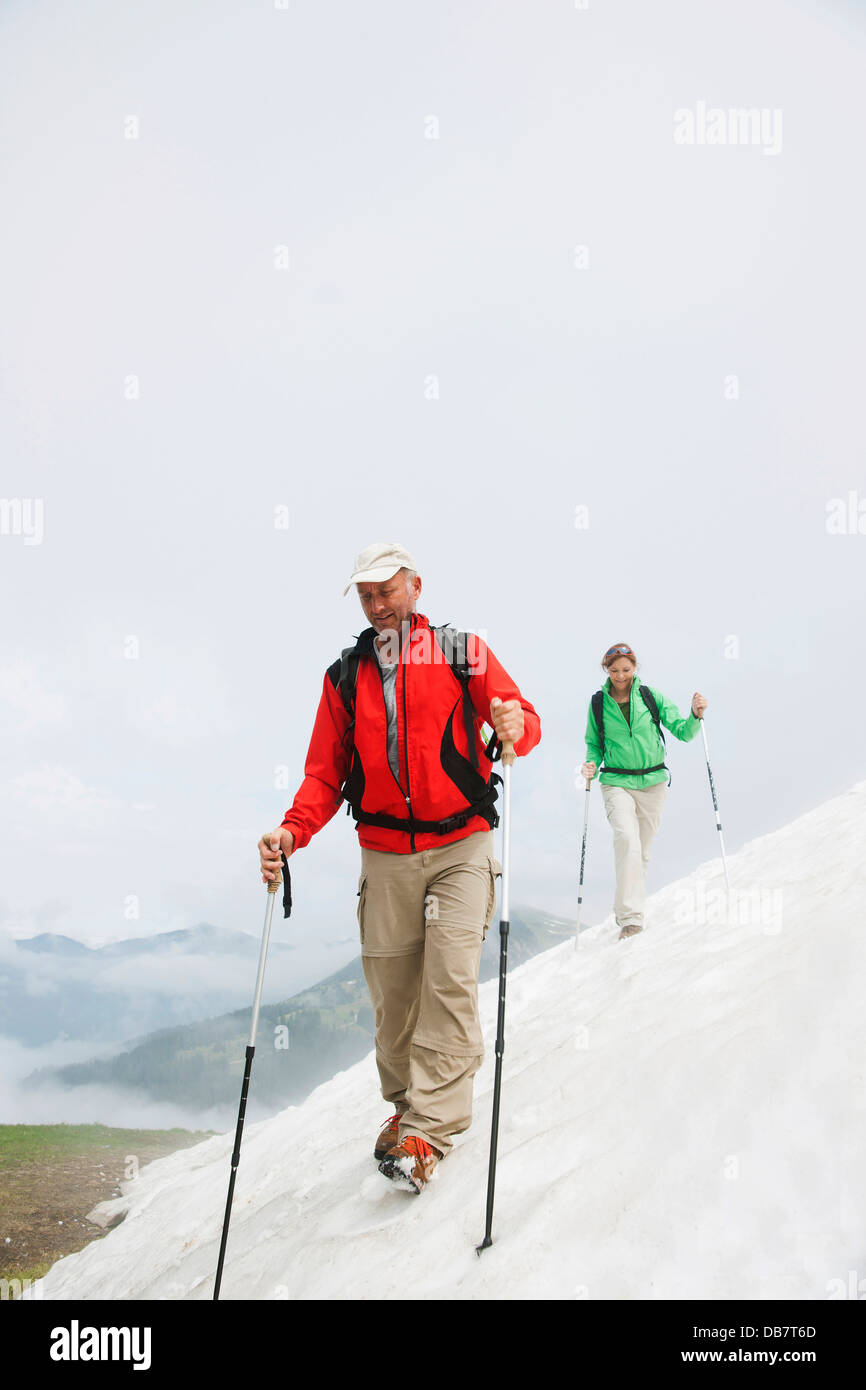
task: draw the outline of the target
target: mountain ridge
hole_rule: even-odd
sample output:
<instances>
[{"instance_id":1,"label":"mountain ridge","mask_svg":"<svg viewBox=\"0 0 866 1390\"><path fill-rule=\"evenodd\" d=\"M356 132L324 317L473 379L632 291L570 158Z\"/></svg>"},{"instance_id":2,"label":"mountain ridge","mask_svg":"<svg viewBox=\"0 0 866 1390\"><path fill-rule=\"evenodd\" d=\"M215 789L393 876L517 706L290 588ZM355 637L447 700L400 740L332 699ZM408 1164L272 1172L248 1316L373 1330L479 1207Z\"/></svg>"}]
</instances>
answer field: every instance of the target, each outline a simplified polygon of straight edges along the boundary
<instances>
[{"instance_id":1,"label":"mountain ridge","mask_svg":"<svg viewBox=\"0 0 866 1390\"><path fill-rule=\"evenodd\" d=\"M259 1118L286 1104L298 1104L322 1081L364 1056L373 1041L373 1016L359 955L330 975L288 997L260 1006L256 1085L250 1096L249 1114ZM250 1004L209 1018L168 1026L129 1041L117 1055L36 1070L27 1079L31 1085L112 1086L153 1100L174 1102L197 1114L223 1105L227 1124L237 1103L237 1074L249 1034ZM511 968L532 957L571 930L568 921L530 908L515 908L508 938ZM480 980L490 979L499 972L499 932L491 927L482 952Z\"/></svg>"}]
</instances>

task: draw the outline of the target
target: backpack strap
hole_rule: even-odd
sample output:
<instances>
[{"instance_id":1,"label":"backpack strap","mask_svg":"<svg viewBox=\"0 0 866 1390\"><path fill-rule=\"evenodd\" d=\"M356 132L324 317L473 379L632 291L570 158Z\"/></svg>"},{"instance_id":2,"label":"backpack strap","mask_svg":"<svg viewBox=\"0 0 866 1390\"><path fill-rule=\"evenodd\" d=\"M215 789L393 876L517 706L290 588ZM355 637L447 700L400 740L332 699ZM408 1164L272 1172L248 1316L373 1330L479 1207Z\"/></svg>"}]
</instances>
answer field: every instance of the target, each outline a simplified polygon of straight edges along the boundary
<instances>
[{"instance_id":1,"label":"backpack strap","mask_svg":"<svg viewBox=\"0 0 866 1390\"><path fill-rule=\"evenodd\" d=\"M473 673L467 658L468 633L455 630L449 623L432 628L436 640L448 661L452 671L461 686L464 722L470 759L474 770L480 771L474 728L475 711L469 691L469 681ZM493 748L488 744L485 754L494 761L497 741L494 735Z\"/></svg>"},{"instance_id":2,"label":"backpack strap","mask_svg":"<svg viewBox=\"0 0 866 1390\"><path fill-rule=\"evenodd\" d=\"M601 689L593 694L591 701L591 706L599 738L601 743L602 757L603 762L605 749L603 703L604 693Z\"/></svg>"},{"instance_id":3,"label":"backpack strap","mask_svg":"<svg viewBox=\"0 0 866 1390\"><path fill-rule=\"evenodd\" d=\"M639 688L639 692L653 720L663 748L666 750L666 743L658 708L655 698L647 685L641 684ZM668 770L668 784L670 787L672 780L672 774L664 761L655 770Z\"/></svg>"},{"instance_id":4,"label":"backpack strap","mask_svg":"<svg viewBox=\"0 0 866 1390\"><path fill-rule=\"evenodd\" d=\"M351 721L343 735L343 742L350 752L350 768L341 793L347 802L347 815L354 801L360 801L363 791L363 771L354 749L355 707L358 668L364 650L370 648L374 634L370 628L359 637L354 645L343 649L340 658L328 669Z\"/></svg>"},{"instance_id":5,"label":"backpack strap","mask_svg":"<svg viewBox=\"0 0 866 1390\"><path fill-rule=\"evenodd\" d=\"M357 681L357 674L360 657L356 646L344 649L340 655L339 673L337 685L343 704L350 717L353 728L355 716L355 696Z\"/></svg>"},{"instance_id":6,"label":"backpack strap","mask_svg":"<svg viewBox=\"0 0 866 1390\"><path fill-rule=\"evenodd\" d=\"M344 706L351 720L350 732L354 728L355 714L355 697L359 664L362 657L368 655L374 655L373 648L375 633L371 627L360 634L353 646L343 649L340 657L329 669L332 679L340 694Z\"/></svg>"},{"instance_id":7,"label":"backpack strap","mask_svg":"<svg viewBox=\"0 0 866 1390\"><path fill-rule=\"evenodd\" d=\"M666 746L657 704L650 688L644 684L639 685L639 691L644 703L652 718L663 747Z\"/></svg>"}]
</instances>

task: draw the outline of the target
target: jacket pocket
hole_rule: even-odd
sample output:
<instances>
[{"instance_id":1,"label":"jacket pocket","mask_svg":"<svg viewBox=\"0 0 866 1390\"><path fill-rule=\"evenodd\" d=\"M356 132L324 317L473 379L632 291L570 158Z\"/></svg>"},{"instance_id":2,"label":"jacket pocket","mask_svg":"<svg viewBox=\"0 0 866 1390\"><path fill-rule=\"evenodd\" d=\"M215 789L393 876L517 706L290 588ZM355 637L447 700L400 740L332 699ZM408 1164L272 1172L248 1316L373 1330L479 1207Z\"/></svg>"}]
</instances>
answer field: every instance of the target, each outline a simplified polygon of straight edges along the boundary
<instances>
[{"instance_id":1,"label":"jacket pocket","mask_svg":"<svg viewBox=\"0 0 866 1390\"><path fill-rule=\"evenodd\" d=\"M487 907L482 937L486 937L487 933L495 914L496 902L496 885L502 871L500 862L491 856L488 859L489 883Z\"/></svg>"}]
</instances>

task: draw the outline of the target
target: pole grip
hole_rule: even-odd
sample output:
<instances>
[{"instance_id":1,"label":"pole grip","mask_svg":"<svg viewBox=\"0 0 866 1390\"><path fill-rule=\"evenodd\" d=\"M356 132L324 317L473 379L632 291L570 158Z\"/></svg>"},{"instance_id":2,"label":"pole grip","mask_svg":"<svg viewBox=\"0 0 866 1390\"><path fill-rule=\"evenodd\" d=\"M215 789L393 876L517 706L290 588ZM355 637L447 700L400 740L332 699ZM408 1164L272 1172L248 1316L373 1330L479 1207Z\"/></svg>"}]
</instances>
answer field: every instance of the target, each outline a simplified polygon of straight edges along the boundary
<instances>
[{"instance_id":1,"label":"pole grip","mask_svg":"<svg viewBox=\"0 0 866 1390\"><path fill-rule=\"evenodd\" d=\"M514 745L512 741L505 741L502 745L502 749L501 760L504 765L510 766L514 764L515 760Z\"/></svg>"},{"instance_id":2,"label":"pole grip","mask_svg":"<svg viewBox=\"0 0 866 1390\"><path fill-rule=\"evenodd\" d=\"M277 873L274 879L267 881L266 887L269 894L276 893L282 889L282 869ZM270 845L270 839L272 832L265 832L261 838Z\"/></svg>"}]
</instances>

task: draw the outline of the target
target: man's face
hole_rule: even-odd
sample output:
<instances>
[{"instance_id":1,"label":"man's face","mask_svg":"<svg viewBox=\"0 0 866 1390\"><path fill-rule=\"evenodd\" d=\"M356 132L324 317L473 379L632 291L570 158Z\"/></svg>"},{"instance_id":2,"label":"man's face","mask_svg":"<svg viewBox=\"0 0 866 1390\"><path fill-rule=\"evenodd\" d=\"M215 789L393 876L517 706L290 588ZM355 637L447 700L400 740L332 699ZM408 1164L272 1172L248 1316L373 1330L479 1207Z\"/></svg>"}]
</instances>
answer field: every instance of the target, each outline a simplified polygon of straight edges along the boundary
<instances>
[{"instance_id":1,"label":"man's face","mask_svg":"<svg viewBox=\"0 0 866 1390\"><path fill-rule=\"evenodd\" d=\"M421 577L408 578L406 569L401 569L391 579L377 583L362 582L356 585L362 608L369 623L378 634L390 629L400 630L402 622L414 612L421 589Z\"/></svg>"}]
</instances>

